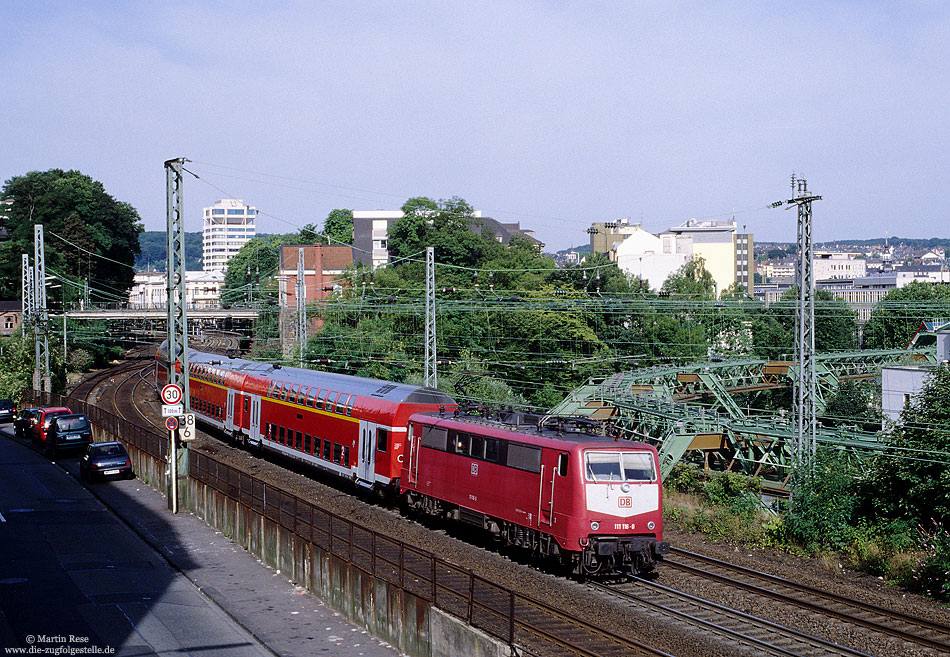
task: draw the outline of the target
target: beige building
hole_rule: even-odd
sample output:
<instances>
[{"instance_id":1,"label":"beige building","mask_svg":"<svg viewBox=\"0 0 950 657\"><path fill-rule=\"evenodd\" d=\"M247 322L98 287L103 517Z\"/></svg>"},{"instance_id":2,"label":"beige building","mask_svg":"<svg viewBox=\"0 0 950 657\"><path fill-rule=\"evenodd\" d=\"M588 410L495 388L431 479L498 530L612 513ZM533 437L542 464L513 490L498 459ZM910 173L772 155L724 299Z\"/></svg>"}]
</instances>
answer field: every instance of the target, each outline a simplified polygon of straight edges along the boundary
<instances>
[{"instance_id":1,"label":"beige building","mask_svg":"<svg viewBox=\"0 0 950 657\"><path fill-rule=\"evenodd\" d=\"M626 238L642 230L641 224L632 224L629 218L621 218L610 222L594 222L587 231L590 236L591 253L609 255L619 243L623 242Z\"/></svg>"},{"instance_id":2,"label":"beige building","mask_svg":"<svg viewBox=\"0 0 950 657\"><path fill-rule=\"evenodd\" d=\"M224 282L225 272L185 271L185 292L188 308L215 308L220 306L220 295ZM148 271L136 273L134 277L134 283L129 295L129 307L142 309L155 308L165 308L167 300L167 282L165 272Z\"/></svg>"},{"instance_id":3,"label":"beige building","mask_svg":"<svg viewBox=\"0 0 950 657\"><path fill-rule=\"evenodd\" d=\"M813 274L815 280L848 279L867 276L866 260L858 253L842 252L819 252L815 253L813 261Z\"/></svg>"},{"instance_id":4,"label":"beige building","mask_svg":"<svg viewBox=\"0 0 950 657\"><path fill-rule=\"evenodd\" d=\"M250 240L255 237L257 209L246 205L240 199L221 199L211 206L203 209L202 256L204 272L225 271L229 260Z\"/></svg>"},{"instance_id":5,"label":"beige building","mask_svg":"<svg viewBox=\"0 0 950 657\"><path fill-rule=\"evenodd\" d=\"M752 242L751 235L742 235L744 241L740 243L737 238L735 221L721 222L690 219L683 225L670 228L668 232L683 238L688 237L692 239L693 255L704 258L704 267L712 276L716 285L716 293L718 297L737 280L737 251L744 250L743 259L746 264L742 265L747 273L752 266Z\"/></svg>"}]
</instances>

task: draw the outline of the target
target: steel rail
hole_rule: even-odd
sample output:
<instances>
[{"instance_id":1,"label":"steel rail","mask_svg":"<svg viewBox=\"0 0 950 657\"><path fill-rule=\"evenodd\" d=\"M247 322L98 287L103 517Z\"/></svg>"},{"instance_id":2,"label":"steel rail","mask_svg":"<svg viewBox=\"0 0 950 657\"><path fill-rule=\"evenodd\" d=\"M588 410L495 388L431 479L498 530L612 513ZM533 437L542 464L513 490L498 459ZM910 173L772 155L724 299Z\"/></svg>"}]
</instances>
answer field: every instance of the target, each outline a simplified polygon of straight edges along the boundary
<instances>
[{"instance_id":1,"label":"steel rail","mask_svg":"<svg viewBox=\"0 0 950 657\"><path fill-rule=\"evenodd\" d=\"M630 577L626 583L635 583L637 587L649 589L649 597L642 597L625 588L589 581L588 587L637 605L652 608L666 615L672 615L715 634L728 637L757 651L756 654L770 654L784 657L801 655L804 649L811 656L826 655L830 657L868 657L867 654L707 600L637 577ZM777 636L786 643L784 647L765 640L766 636ZM692 613L673 605L684 605L691 609ZM706 613L706 619L695 614ZM710 618L717 615L717 623Z\"/></svg>"},{"instance_id":2,"label":"steel rail","mask_svg":"<svg viewBox=\"0 0 950 657\"><path fill-rule=\"evenodd\" d=\"M942 651L950 651L950 627L869 603L853 599L779 577L673 547L672 554L704 564L706 568L688 564L668 557L663 561L666 566L683 570L739 588L823 615L832 617L907 641ZM813 599L824 599L830 604L821 604ZM710 567L726 572L711 572ZM871 614L877 618L869 618L866 614Z\"/></svg>"}]
</instances>

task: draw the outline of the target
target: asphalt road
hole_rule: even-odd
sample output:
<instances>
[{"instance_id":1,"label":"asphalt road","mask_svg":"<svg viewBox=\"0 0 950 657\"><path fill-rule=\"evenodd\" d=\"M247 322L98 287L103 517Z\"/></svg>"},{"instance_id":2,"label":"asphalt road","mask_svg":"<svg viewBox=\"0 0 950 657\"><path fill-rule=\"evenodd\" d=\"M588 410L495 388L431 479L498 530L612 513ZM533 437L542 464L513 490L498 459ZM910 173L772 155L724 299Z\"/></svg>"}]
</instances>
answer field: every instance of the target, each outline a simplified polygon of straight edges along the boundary
<instances>
[{"instance_id":1,"label":"asphalt road","mask_svg":"<svg viewBox=\"0 0 950 657\"><path fill-rule=\"evenodd\" d=\"M4 654L14 654L6 648L43 648L45 654L71 654L67 650L86 648L83 654L235 656L322 654L357 656L398 655L397 651L346 622L316 598L296 588L191 514L170 515L162 497L136 480L99 483L90 488L78 480L78 455L51 462L23 440L13 439L11 424L0 424L0 640Z\"/></svg>"}]
</instances>

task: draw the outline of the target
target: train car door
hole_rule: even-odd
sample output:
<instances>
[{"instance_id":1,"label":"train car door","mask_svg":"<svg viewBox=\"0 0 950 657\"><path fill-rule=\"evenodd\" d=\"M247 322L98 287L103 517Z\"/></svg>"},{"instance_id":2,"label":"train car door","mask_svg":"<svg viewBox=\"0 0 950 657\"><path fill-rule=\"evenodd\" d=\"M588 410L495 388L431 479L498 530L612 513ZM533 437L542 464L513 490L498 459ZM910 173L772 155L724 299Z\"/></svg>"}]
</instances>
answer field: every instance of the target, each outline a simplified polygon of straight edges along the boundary
<instances>
[{"instance_id":1,"label":"train car door","mask_svg":"<svg viewBox=\"0 0 950 657\"><path fill-rule=\"evenodd\" d=\"M539 496L539 509L538 518L539 528L541 524L552 525L554 511L555 491L558 477L566 476L568 454L563 452L550 452L555 458L550 460L549 452L545 450L541 468L541 480ZM550 464L543 462L551 460Z\"/></svg>"},{"instance_id":2,"label":"train car door","mask_svg":"<svg viewBox=\"0 0 950 657\"><path fill-rule=\"evenodd\" d=\"M359 456L357 468L357 476L359 480L366 482L373 482L375 479L375 449L377 424L360 420L360 425L359 448Z\"/></svg>"},{"instance_id":3,"label":"train car door","mask_svg":"<svg viewBox=\"0 0 950 657\"><path fill-rule=\"evenodd\" d=\"M235 411L235 391L230 389L227 392L227 399L226 412L224 420L225 430L233 431L235 427L234 417Z\"/></svg>"},{"instance_id":4,"label":"train car door","mask_svg":"<svg viewBox=\"0 0 950 657\"><path fill-rule=\"evenodd\" d=\"M257 395L250 395L250 412L249 439L257 444L261 439L261 420L260 416L261 406L261 397Z\"/></svg>"}]
</instances>

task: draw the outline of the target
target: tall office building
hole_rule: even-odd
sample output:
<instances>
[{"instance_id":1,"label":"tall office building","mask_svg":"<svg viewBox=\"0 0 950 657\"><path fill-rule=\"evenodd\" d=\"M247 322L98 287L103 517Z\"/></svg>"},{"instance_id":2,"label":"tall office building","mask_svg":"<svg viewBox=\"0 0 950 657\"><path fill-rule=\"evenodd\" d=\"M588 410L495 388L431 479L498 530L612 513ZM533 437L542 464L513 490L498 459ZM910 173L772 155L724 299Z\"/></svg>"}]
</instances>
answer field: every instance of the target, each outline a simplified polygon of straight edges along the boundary
<instances>
[{"instance_id":1,"label":"tall office building","mask_svg":"<svg viewBox=\"0 0 950 657\"><path fill-rule=\"evenodd\" d=\"M228 262L240 249L243 245L255 236L255 221L257 214L256 208L244 204L243 200L235 199L223 199L215 202L214 206L203 208L203 225L202 244L203 270L207 272L216 271L225 271Z\"/></svg>"}]
</instances>

